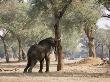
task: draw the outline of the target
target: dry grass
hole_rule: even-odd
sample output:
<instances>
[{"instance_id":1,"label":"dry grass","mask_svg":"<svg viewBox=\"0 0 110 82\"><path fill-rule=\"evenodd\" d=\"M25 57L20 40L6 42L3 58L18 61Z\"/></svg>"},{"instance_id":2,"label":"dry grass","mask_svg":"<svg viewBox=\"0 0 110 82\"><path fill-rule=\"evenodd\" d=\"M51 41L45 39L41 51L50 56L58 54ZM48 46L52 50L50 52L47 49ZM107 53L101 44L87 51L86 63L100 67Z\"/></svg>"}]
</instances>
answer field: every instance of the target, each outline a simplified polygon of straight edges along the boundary
<instances>
[{"instance_id":1,"label":"dry grass","mask_svg":"<svg viewBox=\"0 0 110 82\"><path fill-rule=\"evenodd\" d=\"M99 65L103 63L103 61L99 58L94 58L88 57L90 58L86 58L74 63L74 64L81 65L81 64L84 65Z\"/></svg>"}]
</instances>

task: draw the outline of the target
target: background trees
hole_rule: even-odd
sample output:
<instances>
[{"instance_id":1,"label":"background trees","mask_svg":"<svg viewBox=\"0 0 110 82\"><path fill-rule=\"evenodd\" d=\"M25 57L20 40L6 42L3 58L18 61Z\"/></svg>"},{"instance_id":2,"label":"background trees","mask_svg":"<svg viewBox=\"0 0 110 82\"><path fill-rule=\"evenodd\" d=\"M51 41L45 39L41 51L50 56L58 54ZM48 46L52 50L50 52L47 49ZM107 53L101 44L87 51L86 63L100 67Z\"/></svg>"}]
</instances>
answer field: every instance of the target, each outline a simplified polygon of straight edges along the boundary
<instances>
[{"instance_id":1,"label":"background trees","mask_svg":"<svg viewBox=\"0 0 110 82\"><path fill-rule=\"evenodd\" d=\"M110 38L109 29L108 31L101 29L97 30L97 31L95 35L95 43L97 47L96 48L102 49L100 50L101 54L100 54L96 54L99 56L100 55L101 59L103 60L105 58L107 57L105 56L109 57L109 47L110 41L109 36Z\"/></svg>"},{"instance_id":2,"label":"background trees","mask_svg":"<svg viewBox=\"0 0 110 82\"><path fill-rule=\"evenodd\" d=\"M95 24L97 20L100 16L99 11L99 5L97 5L96 0L87 0L89 1L81 0L31 0L27 3L26 3L21 0L2 0L0 3L0 28L5 29L7 33L8 32L5 38L5 42L7 46L7 50L8 48L11 52L13 51L12 48L14 48L18 57L19 61L23 60L22 55L22 51L26 52L29 46L40 41L40 40L50 36L54 36L56 38L57 44L57 49L56 47L58 58L58 69L56 70L61 70L63 62L62 64L63 55L62 53L66 51L73 52L77 45L80 38L80 34L83 33L85 33L86 37L88 38L87 43L88 43L89 57L96 57L94 39L94 37L97 42L103 43L104 38L96 38L102 36L99 32L99 34L96 33L96 28ZM109 40L107 40L107 42L103 45L107 44L109 49ZM109 37L107 33L106 35ZM95 34L95 38L94 36Z\"/></svg>"}]
</instances>

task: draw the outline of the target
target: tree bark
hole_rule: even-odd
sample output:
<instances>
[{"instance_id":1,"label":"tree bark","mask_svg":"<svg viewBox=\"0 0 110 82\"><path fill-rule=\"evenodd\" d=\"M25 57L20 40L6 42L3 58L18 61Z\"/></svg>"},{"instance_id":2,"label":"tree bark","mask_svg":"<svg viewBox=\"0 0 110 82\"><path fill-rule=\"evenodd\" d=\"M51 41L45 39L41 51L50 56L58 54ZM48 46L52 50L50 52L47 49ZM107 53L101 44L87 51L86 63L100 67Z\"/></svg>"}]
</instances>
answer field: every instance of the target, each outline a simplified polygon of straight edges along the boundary
<instances>
[{"instance_id":1,"label":"tree bark","mask_svg":"<svg viewBox=\"0 0 110 82\"><path fill-rule=\"evenodd\" d=\"M52 8L54 15L54 22L55 20L54 24L54 28L56 43L56 53L58 57L57 71L60 71L63 67L63 56L61 42L61 32L59 28L59 25L60 21L64 14L69 5L71 4L72 0L68 0L67 3L65 3L64 7L63 5L61 10L60 8L60 11L57 9L56 8L54 5L54 1L53 0L49 0L52 6Z\"/></svg>"},{"instance_id":2,"label":"tree bark","mask_svg":"<svg viewBox=\"0 0 110 82\"><path fill-rule=\"evenodd\" d=\"M56 54L58 57L57 71L60 71L63 67L63 56L62 52L61 39L60 40L61 36L61 33L59 27L59 19L55 24L54 26L55 32L56 46Z\"/></svg>"},{"instance_id":3,"label":"tree bark","mask_svg":"<svg viewBox=\"0 0 110 82\"><path fill-rule=\"evenodd\" d=\"M6 62L9 63L9 54L8 53L6 44L4 38L3 40L4 48L5 52Z\"/></svg>"},{"instance_id":4,"label":"tree bark","mask_svg":"<svg viewBox=\"0 0 110 82\"><path fill-rule=\"evenodd\" d=\"M14 47L11 47L13 54L13 58L15 61L16 55L16 51Z\"/></svg>"},{"instance_id":5,"label":"tree bark","mask_svg":"<svg viewBox=\"0 0 110 82\"><path fill-rule=\"evenodd\" d=\"M102 61L103 59L103 44L100 46L102 46L102 50L101 57L100 57Z\"/></svg>"},{"instance_id":6,"label":"tree bark","mask_svg":"<svg viewBox=\"0 0 110 82\"><path fill-rule=\"evenodd\" d=\"M94 43L94 39L93 28L92 27L90 28L86 27L84 30L87 36L88 40L89 53L89 57L97 58L96 57L96 51Z\"/></svg>"},{"instance_id":7,"label":"tree bark","mask_svg":"<svg viewBox=\"0 0 110 82\"><path fill-rule=\"evenodd\" d=\"M21 42L19 38L17 36L19 48L18 57L19 61L23 60L22 59L21 54Z\"/></svg>"},{"instance_id":8,"label":"tree bark","mask_svg":"<svg viewBox=\"0 0 110 82\"><path fill-rule=\"evenodd\" d=\"M96 57L96 53L94 44L94 40L91 38L89 38L88 47L89 45L89 57L97 58Z\"/></svg>"},{"instance_id":9,"label":"tree bark","mask_svg":"<svg viewBox=\"0 0 110 82\"><path fill-rule=\"evenodd\" d=\"M18 61L21 61L22 60L21 51L22 49L21 44L21 40L19 36L20 35L18 35L14 32L12 30L8 29L13 35L14 36L15 36L18 42L18 49L19 47L18 52Z\"/></svg>"},{"instance_id":10,"label":"tree bark","mask_svg":"<svg viewBox=\"0 0 110 82\"><path fill-rule=\"evenodd\" d=\"M26 59L26 55L23 49L22 50L22 60L25 61Z\"/></svg>"},{"instance_id":11,"label":"tree bark","mask_svg":"<svg viewBox=\"0 0 110 82\"><path fill-rule=\"evenodd\" d=\"M7 49L7 48L4 37L0 36L4 46L5 55L6 59L6 62L9 63L9 55Z\"/></svg>"},{"instance_id":12,"label":"tree bark","mask_svg":"<svg viewBox=\"0 0 110 82\"><path fill-rule=\"evenodd\" d=\"M110 47L109 49L109 62L110 60Z\"/></svg>"}]
</instances>

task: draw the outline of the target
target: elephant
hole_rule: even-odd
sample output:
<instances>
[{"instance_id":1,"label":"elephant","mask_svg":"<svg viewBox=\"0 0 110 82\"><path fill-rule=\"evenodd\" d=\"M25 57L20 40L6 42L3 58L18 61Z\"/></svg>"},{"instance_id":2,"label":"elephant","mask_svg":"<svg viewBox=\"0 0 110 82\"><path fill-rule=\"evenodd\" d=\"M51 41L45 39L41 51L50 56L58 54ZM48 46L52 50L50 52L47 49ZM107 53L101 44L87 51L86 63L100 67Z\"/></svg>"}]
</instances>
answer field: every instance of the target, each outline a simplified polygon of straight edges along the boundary
<instances>
[{"instance_id":1,"label":"elephant","mask_svg":"<svg viewBox=\"0 0 110 82\"><path fill-rule=\"evenodd\" d=\"M40 68L39 72L42 73L43 66L44 62L44 58L46 62L46 71L44 72L49 72L50 57L49 56L51 53L52 49L54 49L56 45L56 43L55 38L50 37L48 38L47 38L43 40L42 40L37 44L32 45L29 49L27 55L27 60L28 60L26 68L24 69L24 73L29 72L27 73L31 73L34 66L36 65L37 61L41 62L40 63Z\"/></svg>"}]
</instances>

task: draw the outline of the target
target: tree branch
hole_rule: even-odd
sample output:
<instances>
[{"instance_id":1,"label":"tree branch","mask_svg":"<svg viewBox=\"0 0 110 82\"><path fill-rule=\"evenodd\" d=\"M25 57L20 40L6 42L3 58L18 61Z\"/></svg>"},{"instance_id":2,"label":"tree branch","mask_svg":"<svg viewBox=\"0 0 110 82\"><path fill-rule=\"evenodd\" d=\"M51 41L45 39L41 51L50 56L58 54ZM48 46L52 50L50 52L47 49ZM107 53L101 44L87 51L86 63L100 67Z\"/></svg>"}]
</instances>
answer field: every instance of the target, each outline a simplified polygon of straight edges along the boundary
<instances>
[{"instance_id":1,"label":"tree branch","mask_svg":"<svg viewBox=\"0 0 110 82\"><path fill-rule=\"evenodd\" d=\"M53 0L49 0L50 4L51 4L54 15L55 18L60 18L58 19L62 18L62 17L69 5L70 3L71 5L72 0L68 0L66 4L62 7L62 10L58 11L59 10L55 8L57 7L53 6L55 5Z\"/></svg>"},{"instance_id":2,"label":"tree branch","mask_svg":"<svg viewBox=\"0 0 110 82\"><path fill-rule=\"evenodd\" d=\"M61 19L63 15L70 4L71 4L72 0L68 0L68 1L64 6L60 12L59 10L59 16Z\"/></svg>"}]
</instances>

